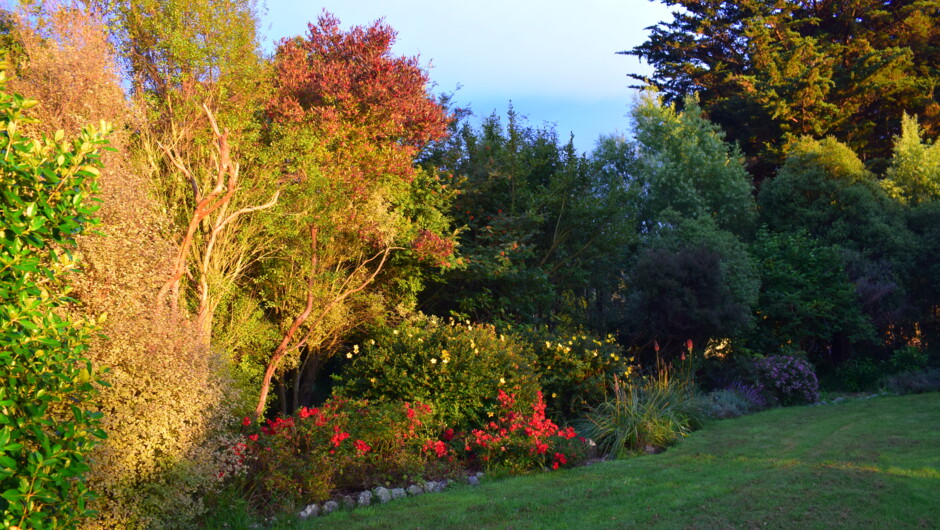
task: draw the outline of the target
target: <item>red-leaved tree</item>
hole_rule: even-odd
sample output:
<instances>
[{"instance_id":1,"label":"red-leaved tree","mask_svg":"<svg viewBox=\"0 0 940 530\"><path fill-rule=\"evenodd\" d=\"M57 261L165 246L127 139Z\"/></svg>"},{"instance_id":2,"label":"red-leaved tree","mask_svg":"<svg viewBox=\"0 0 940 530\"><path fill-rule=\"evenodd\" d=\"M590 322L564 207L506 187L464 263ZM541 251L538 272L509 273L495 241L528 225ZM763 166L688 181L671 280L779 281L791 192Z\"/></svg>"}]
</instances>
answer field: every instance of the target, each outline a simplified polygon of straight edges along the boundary
<instances>
[{"instance_id":1,"label":"red-leaved tree","mask_svg":"<svg viewBox=\"0 0 940 530\"><path fill-rule=\"evenodd\" d=\"M275 59L274 95L265 109L270 120L268 165L281 173L287 184L283 204L287 205L271 224L271 236L283 240L284 255L269 262L263 277L264 296L279 313L283 338L267 363L255 416L262 415L270 383L285 359L290 359L301 374L309 361L317 365L344 334L382 309L388 289L375 286L395 250L435 251L434 262L446 265L453 248L445 231L450 225L443 212L451 193L439 177L415 167L414 158L423 146L446 135L449 115L428 91L429 78L415 57L397 57L390 52L396 33L383 22L342 31L336 18L325 11L305 36L282 40Z\"/></svg>"}]
</instances>

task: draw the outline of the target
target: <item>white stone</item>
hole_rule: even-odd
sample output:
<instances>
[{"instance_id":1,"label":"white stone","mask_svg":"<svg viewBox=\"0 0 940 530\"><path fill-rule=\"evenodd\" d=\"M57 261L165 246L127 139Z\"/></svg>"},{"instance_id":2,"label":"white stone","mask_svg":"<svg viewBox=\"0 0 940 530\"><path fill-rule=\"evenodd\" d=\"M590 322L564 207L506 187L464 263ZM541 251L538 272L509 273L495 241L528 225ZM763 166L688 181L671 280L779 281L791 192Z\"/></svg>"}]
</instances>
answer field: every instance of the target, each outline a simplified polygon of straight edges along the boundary
<instances>
[{"instance_id":1,"label":"white stone","mask_svg":"<svg viewBox=\"0 0 940 530\"><path fill-rule=\"evenodd\" d=\"M378 487L373 490L374 494L378 499L381 503L386 503L392 500L392 496L391 492L387 489L383 487Z\"/></svg>"},{"instance_id":2,"label":"white stone","mask_svg":"<svg viewBox=\"0 0 940 530\"><path fill-rule=\"evenodd\" d=\"M371 505L372 496L373 496L371 491L362 491L358 496L357 502L358 506L363 507Z\"/></svg>"},{"instance_id":3,"label":"white stone","mask_svg":"<svg viewBox=\"0 0 940 530\"><path fill-rule=\"evenodd\" d=\"M322 510L324 515L331 513L339 509L339 503L331 500L324 503Z\"/></svg>"},{"instance_id":4,"label":"white stone","mask_svg":"<svg viewBox=\"0 0 940 530\"><path fill-rule=\"evenodd\" d=\"M412 496L416 496L420 495L424 493L424 490L419 486L415 484L411 484L406 490L408 494Z\"/></svg>"},{"instance_id":5,"label":"white stone","mask_svg":"<svg viewBox=\"0 0 940 530\"><path fill-rule=\"evenodd\" d=\"M306 519L312 517L317 517L319 514L319 506L315 503L307 506L301 511L299 515L302 519Z\"/></svg>"},{"instance_id":6,"label":"white stone","mask_svg":"<svg viewBox=\"0 0 940 530\"><path fill-rule=\"evenodd\" d=\"M391 492L392 498L396 500L398 499L405 498L407 495L405 490L401 488L395 488L391 490Z\"/></svg>"}]
</instances>

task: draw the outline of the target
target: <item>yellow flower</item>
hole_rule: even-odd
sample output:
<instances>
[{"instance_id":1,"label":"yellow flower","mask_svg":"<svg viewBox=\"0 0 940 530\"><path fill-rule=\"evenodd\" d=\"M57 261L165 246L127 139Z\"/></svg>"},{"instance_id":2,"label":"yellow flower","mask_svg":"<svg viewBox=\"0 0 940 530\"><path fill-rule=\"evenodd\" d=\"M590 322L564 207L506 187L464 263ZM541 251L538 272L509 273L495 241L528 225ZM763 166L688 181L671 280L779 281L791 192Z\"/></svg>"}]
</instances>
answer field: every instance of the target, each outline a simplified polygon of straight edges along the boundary
<instances>
[{"instance_id":1,"label":"yellow flower","mask_svg":"<svg viewBox=\"0 0 940 530\"><path fill-rule=\"evenodd\" d=\"M557 393L555 393L553 392L551 396L553 398L557 398Z\"/></svg>"},{"instance_id":2,"label":"yellow flower","mask_svg":"<svg viewBox=\"0 0 940 530\"><path fill-rule=\"evenodd\" d=\"M437 364L437 359L436 359L432 357L431 358L431 364Z\"/></svg>"},{"instance_id":3,"label":"yellow flower","mask_svg":"<svg viewBox=\"0 0 940 530\"><path fill-rule=\"evenodd\" d=\"M353 351L354 353L358 353L359 349L359 347L357 343L355 346L354 344Z\"/></svg>"},{"instance_id":4,"label":"yellow flower","mask_svg":"<svg viewBox=\"0 0 940 530\"><path fill-rule=\"evenodd\" d=\"M488 417L493 417L494 413L491 411L489 412L488 413Z\"/></svg>"},{"instance_id":5,"label":"yellow flower","mask_svg":"<svg viewBox=\"0 0 940 530\"><path fill-rule=\"evenodd\" d=\"M500 379L500 384L505 384L505 380L502 376Z\"/></svg>"},{"instance_id":6,"label":"yellow flower","mask_svg":"<svg viewBox=\"0 0 940 530\"><path fill-rule=\"evenodd\" d=\"M350 352L349 351L346 355L347 358L351 359L353 356L354 355Z\"/></svg>"},{"instance_id":7,"label":"yellow flower","mask_svg":"<svg viewBox=\"0 0 940 530\"><path fill-rule=\"evenodd\" d=\"M371 383L375 384L377 381L377 379L373 377L369 379Z\"/></svg>"},{"instance_id":8,"label":"yellow flower","mask_svg":"<svg viewBox=\"0 0 940 530\"><path fill-rule=\"evenodd\" d=\"M393 334L396 335L400 334L399 333L398 330L393 330Z\"/></svg>"}]
</instances>

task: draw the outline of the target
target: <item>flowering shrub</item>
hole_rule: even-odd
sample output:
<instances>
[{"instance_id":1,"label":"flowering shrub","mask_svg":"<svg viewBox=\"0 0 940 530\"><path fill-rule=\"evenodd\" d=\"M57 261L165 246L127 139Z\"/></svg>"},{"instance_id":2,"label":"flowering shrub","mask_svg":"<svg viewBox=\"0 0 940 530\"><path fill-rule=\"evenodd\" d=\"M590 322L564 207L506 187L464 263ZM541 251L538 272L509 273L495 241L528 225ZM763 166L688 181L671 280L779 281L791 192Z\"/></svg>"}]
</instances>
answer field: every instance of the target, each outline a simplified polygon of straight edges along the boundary
<instances>
[{"instance_id":1,"label":"flowering shrub","mask_svg":"<svg viewBox=\"0 0 940 530\"><path fill-rule=\"evenodd\" d=\"M755 361L754 367L758 384L766 390L772 399L783 405L789 405L807 403L815 403L819 398L819 385L813 366L806 360L791 356L778 355L760 359Z\"/></svg>"},{"instance_id":2,"label":"flowering shrub","mask_svg":"<svg viewBox=\"0 0 940 530\"><path fill-rule=\"evenodd\" d=\"M586 454L585 440L578 436L573 428L561 428L545 416L546 407L541 392L537 392L535 402L529 406L531 413L517 399L515 393L508 394L500 388L497 399L498 405L494 420L488 422L481 428L474 429L460 442L469 460L487 469L503 469L513 473L536 469L550 468L554 469L582 462Z\"/></svg>"},{"instance_id":3,"label":"flowering shrub","mask_svg":"<svg viewBox=\"0 0 940 530\"><path fill-rule=\"evenodd\" d=\"M523 328L517 332L521 339L533 345L538 362L536 367L541 388L544 393L549 416L557 420L576 418L587 408L603 401L607 389L614 377L630 375L632 358L627 358L613 336L601 339L580 331L570 334L553 333L544 328Z\"/></svg>"},{"instance_id":4,"label":"flowering shrub","mask_svg":"<svg viewBox=\"0 0 940 530\"><path fill-rule=\"evenodd\" d=\"M435 422L431 407L421 403L397 402L373 403L366 400L350 400L339 398L313 409L301 408L295 416L270 420L260 425L252 424L247 418L243 423L244 439L233 448L249 472L248 478L250 489L256 492L256 503L263 509L292 509L304 503L327 500L333 491L363 489L386 483L400 483L431 475L447 475L453 472L454 453L448 448L439 449L435 442L442 429L440 424Z\"/></svg>"},{"instance_id":5,"label":"flowering shrub","mask_svg":"<svg viewBox=\"0 0 940 530\"><path fill-rule=\"evenodd\" d=\"M531 346L512 335L499 333L493 326L445 321L432 317L419 316L395 328L381 327L373 330L371 339L355 347L348 355L351 361L336 379L335 394L383 401L419 400L432 405L439 418L449 426L465 431L487 422L486 408L499 389L519 387L521 395L532 397L538 388L535 357Z\"/></svg>"}]
</instances>

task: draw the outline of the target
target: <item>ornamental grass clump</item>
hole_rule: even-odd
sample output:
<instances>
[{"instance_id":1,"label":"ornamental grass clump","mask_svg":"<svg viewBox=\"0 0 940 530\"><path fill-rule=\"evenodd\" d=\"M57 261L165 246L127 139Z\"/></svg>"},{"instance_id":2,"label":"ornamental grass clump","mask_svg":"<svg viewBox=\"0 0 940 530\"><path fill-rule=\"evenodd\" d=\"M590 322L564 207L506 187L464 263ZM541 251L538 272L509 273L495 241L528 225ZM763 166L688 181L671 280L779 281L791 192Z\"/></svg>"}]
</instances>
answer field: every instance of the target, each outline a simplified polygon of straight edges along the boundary
<instances>
[{"instance_id":1,"label":"ornamental grass clump","mask_svg":"<svg viewBox=\"0 0 940 530\"><path fill-rule=\"evenodd\" d=\"M689 379L671 378L664 369L658 376L631 379L617 378L612 385L612 395L602 403L595 407L586 415L582 431L584 436L593 440L602 454L618 458L631 454L665 448L701 426L705 417L704 407L696 394L694 385Z\"/></svg>"},{"instance_id":2,"label":"ornamental grass clump","mask_svg":"<svg viewBox=\"0 0 940 530\"><path fill-rule=\"evenodd\" d=\"M781 355L777 355L755 360L754 369L758 384L765 389L771 400L784 406L816 403L819 399L819 384L813 366L807 361L797 357Z\"/></svg>"}]
</instances>

